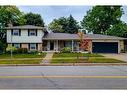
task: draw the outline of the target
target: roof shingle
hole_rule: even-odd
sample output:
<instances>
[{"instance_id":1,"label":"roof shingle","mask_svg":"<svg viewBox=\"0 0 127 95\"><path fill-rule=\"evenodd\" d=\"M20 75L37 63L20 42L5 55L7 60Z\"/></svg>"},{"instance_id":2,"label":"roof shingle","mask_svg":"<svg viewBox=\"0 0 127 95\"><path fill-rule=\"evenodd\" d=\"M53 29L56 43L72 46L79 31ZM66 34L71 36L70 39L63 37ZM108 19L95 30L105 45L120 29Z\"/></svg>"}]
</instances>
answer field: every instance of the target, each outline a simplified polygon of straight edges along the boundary
<instances>
[{"instance_id":1,"label":"roof shingle","mask_svg":"<svg viewBox=\"0 0 127 95\"><path fill-rule=\"evenodd\" d=\"M47 35L43 37L43 40L79 40L80 39L78 35L76 34L62 33L51 33L47 34ZM85 34L84 37L86 39L117 39L122 40L127 38L125 38L113 36L104 35L98 34Z\"/></svg>"},{"instance_id":2,"label":"roof shingle","mask_svg":"<svg viewBox=\"0 0 127 95\"><path fill-rule=\"evenodd\" d=\"M31 25L22 25L24 26L19 26L7 27L4 29L44 29L44 27L37 26Z\"/></svg>"}]
</instances>

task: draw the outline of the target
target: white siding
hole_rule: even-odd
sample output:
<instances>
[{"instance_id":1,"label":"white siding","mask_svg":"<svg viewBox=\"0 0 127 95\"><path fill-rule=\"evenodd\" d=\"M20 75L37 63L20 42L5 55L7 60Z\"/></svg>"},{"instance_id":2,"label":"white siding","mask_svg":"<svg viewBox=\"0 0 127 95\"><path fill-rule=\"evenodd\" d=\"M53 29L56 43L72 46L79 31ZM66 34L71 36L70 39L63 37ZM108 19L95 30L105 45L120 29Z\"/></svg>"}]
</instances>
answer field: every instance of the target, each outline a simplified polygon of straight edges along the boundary
<instances>
[{"instance_id":1,"label":"white siding","mask_svg":"<svg viewBox=\"0 0 127 95\"><path fill-rule=\"evenodd\" d=\"M44 32L41 30L37 30L37 36L28 36L28 30L21 30L21 36L12 36L12 42L15 43L42 43L42 37L44 36ZM11 43L11 30L7 30L7 43Z\"/></svg>"}]
</instances>

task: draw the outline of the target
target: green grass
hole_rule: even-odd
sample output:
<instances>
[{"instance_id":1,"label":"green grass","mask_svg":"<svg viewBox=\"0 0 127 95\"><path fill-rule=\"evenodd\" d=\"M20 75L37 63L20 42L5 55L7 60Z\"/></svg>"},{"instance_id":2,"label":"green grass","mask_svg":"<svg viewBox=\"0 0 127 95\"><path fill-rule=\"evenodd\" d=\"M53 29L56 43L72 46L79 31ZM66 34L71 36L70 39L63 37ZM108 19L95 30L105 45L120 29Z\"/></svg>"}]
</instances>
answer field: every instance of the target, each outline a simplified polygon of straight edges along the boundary
<instances>
[{"instance_id":1,"label":"green grass","mask_svg":"<svg viewBox=\"0 0 127 95\"><path fill-rule=\"evenodd\" d=\"M68 57L78 57L76 56L83 57L83 56L86 57L104 57L102 55L96 54L89 54L77 53L55 53L53 56L53 58Z\"/></svg>"},{"instance_id":2,"label":"green grass","mask_svg":"<svg viewBox=\"0 0 127 95\"><path fill-rule=\"evenodd\" d=\"M45 53L41 53L41 55L37 54L13 54L13 58L42 58L47 54ZM0 59L10 59L11 57L11 55L9 54L2 54L1 56L0 54Z\"/></svg>"},{"instance_id":3,"label":"green grass","mask_svg":"<svg viewBox=\"0 0 127 95\"><path fill-rule=\"evenodd\" d=\"M38 64L43 60L41 59L38 59L34 60L0 60L0 64Z\"/></svg>"},{"instance_id":4,"label":"green grass","mask_svg":"<svg viewBox=\"0 0 127 95\"><path fill-rule=\"evenodd\" d=\"M106 58L102 57L103 58L98 57L100 58L94 57L90 57L89 59L85 59L81 58L83 59L79 59L77 60L76 58L70 59L63 59L65 58L61 59L63 58L57 59L52 59L51 63L124 63L126 62L122 61L110 58Z\"/></svg>"}]
</instances>

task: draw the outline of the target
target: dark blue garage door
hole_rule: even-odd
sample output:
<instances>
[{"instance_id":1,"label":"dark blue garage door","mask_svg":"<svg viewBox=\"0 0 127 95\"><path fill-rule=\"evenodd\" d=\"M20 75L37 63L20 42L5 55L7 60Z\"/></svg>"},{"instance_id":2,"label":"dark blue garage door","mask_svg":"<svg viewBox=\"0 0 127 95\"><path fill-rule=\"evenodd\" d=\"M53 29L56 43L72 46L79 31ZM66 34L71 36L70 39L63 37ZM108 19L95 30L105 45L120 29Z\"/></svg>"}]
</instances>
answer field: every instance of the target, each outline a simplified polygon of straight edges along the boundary
<instances>
[{"instance_id":1,"label":"dark blue garage door","mask_svg":"<svg viewBox=\"0 0 127 95\"><path fill-rule=\"evenodd\" d=\"M109 42L111 43L107 42L93 42L93 50L92 48L93 51L91 52L96 53L118 53L118 43L116 42Z\"/></svg>"}]
</instances>

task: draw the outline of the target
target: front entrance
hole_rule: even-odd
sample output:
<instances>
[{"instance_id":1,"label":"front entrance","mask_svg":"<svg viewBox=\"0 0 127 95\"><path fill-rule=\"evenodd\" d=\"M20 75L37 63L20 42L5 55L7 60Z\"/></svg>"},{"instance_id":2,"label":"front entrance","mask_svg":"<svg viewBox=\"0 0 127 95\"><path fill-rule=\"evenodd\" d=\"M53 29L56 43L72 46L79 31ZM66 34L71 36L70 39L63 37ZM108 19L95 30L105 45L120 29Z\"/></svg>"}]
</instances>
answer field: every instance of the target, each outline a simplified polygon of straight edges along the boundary
<instances>
[{"instance_id":1,"label":"front entrance","mask_svg":"<svg viewBox=\"0 0 127 95\"><path fill-rule=\"evenodd\" d=\"M54 50L54 42L51 41L50 44L50 50Z\"/></svg>"}]
</instances>

